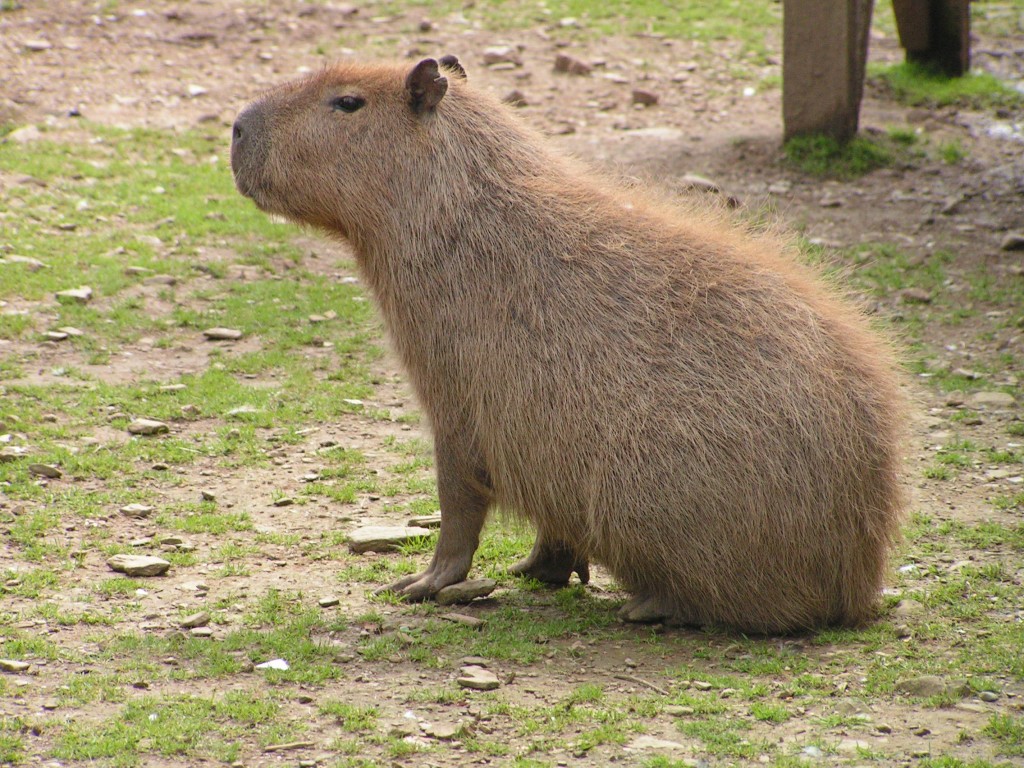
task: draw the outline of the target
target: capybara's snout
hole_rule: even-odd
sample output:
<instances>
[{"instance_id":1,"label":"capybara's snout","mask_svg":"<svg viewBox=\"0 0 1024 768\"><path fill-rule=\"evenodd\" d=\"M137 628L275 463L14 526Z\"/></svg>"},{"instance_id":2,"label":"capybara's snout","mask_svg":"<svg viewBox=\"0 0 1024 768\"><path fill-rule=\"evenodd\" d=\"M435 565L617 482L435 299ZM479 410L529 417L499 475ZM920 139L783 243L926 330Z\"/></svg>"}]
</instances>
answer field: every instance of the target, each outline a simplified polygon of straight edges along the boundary
<instances>
[{"instance_id":1,"label":"capybara's snout","mask_svg":"<svg viewBox=\"0 0 1024 768\"><path fill-rule=\"evenodd\" d=\"M258 186L256 180L260 167L264 164L268 143L268 138L265 111L261 103L257 102L246 106L236 119L232 127L231 164L237 187L242 194L251 198Z\"/></svg>"}]
</instances>

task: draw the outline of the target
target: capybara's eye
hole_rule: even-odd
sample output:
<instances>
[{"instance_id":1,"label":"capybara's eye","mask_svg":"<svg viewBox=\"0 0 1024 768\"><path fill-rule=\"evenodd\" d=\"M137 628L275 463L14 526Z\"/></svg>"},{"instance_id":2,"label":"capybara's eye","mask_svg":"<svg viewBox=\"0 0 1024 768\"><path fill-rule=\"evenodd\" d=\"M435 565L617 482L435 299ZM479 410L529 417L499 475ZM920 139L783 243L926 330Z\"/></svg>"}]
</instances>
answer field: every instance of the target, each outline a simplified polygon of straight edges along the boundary
<instances>
[{"instance_id":1,"label":"capybara's eye","mask_svg":"<svg viewBox=\"0 0 1024 768\"><path fill-rule=\"evenodd\" d=\"M355 96L348 95L333 98L329 104L332 109L349 113L355 112L365 104L365 99Z\"/></svg>"}]
</instances>

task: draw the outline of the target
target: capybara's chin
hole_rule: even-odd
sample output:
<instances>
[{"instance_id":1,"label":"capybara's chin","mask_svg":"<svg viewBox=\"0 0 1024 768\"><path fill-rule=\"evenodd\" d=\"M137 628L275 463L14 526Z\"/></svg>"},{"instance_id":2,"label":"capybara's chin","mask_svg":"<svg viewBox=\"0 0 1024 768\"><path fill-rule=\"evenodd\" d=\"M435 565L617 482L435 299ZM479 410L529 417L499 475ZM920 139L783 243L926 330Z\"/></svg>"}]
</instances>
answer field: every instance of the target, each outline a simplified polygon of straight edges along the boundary
<instances>
[{"instance_id":1,"label":"capybara's chin","mask_svg":"<svg viewBox=\"0 0 1024 768\"><path fill-rule=\"evenodd\" d=\"M432 430L442 523L435 554L427 569L389 586L409 599L429 599L444 587L467 578L487 512L495 506L530 520L538 531L535 545L512 571L555 584L589 579L591 562L602 564L631 595L620 612L626 620L734 627L747 632L776 633L863 622L873 617L901 516L901 445L904 408L892 352L859 311L778 237L751 233L719 212L599 178L559 155L497 100L472 87L454 56L407 65L344 64L273 90L241 113L233 131L232 164L239 190L263 208L346 237Z\"/></svg>"}]
</instances>

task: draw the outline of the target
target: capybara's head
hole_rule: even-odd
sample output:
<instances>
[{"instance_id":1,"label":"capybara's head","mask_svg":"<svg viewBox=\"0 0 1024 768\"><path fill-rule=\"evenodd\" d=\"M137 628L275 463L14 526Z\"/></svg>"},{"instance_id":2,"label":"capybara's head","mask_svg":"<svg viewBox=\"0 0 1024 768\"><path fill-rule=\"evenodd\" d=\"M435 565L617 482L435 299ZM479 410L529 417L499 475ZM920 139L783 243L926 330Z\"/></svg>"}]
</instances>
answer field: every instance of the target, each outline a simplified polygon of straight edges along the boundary
<instances>
[{"instance_id":1,"label":"capybara's head","mask_svg":"<svg viewBox=\"0 0 1024 768\"><path fill-rule=\"evenodd\" d=\"M426 59L411 67L337 65L307 78L283 85L259 98L240 113L233 126L231 162L238 191L253 200L263 210L347 234L353 221L365 220L359 213L380 212L381 205L394 204L423 178L416 167L429 160L430 124L436 117L436 109L448 91L449 81L441 71L459 78L466 76L456 57L446 56L439 61Z\"/></svg>"}]
</instances>

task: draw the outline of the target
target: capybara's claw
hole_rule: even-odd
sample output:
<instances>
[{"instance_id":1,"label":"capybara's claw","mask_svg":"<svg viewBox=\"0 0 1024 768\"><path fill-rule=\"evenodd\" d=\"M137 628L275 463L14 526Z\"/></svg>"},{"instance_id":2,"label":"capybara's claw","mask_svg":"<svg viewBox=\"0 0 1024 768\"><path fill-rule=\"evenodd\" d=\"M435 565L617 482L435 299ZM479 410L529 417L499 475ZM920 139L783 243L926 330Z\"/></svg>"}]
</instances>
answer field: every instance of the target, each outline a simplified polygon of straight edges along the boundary
<instances>
[{"instance_id":1,"label":"capybara's claw","mask_svg":"<svg viewBox=\"0 0 1024 768\"><path fill-rule=\"evenodd\" d=\"M567 585L574 571L579 577L581 583L588 584L590 576L588 560L566 545L554 544L538 539L531 554L508 569L513 576L527 576L552 585Z\"/></svg>"},{"instance_id":2,"label":"capybara's claw","mask_svg":"<svg viewBox=\"0 0 1024 768\"><path fill-rule=\"evenodd\" d=\"M465 579L465 573L442 571L428 569L423 572L405 577L389 585L375 591L375 594L393 593L409 601L416 602L431 599L444 587L457 583Z\"/></svg>"}]
</instances>

